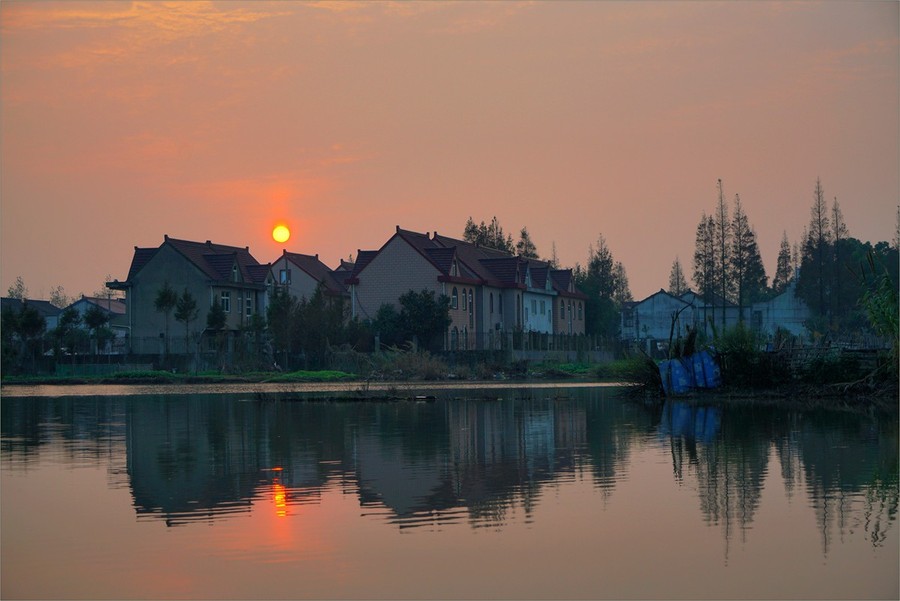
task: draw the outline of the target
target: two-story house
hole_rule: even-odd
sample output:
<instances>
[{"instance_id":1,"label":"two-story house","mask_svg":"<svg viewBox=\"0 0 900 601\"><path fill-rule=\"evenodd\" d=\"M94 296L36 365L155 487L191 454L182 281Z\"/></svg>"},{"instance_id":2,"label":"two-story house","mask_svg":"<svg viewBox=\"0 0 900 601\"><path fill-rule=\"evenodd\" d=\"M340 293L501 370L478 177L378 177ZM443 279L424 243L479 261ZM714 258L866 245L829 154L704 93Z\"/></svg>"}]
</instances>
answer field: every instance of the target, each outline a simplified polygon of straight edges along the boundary
<instances>
[{"instance_id":1,"label":"two-story house","mask_svg":"<svg viewBox=\"0 0 900 601\"><path fill-rule=\"evenodd\" d=\"M275 278L276 285L298 299L311 299L319 287L326 297L342 304L345 308L345 313L349 313L349 303L350 295L344 282L353 268L353 264L342 261L340 267L336 270L332 270L320 260L318 255L309 255L289 252L285 250L279 258L272 263L272 272Z\"/></svg>"},{"instance_id":2,"label":"two-story house","mask_svg":"<svg viewBox=\"0 0 900 601\"><path fill-rule=\"evenodd\" d=\"M176 239L166 235L162 244L155 248L135 248L127 278L123 281L116 280L107 284L108 288L124 291L131 352L138 353L158 353L163 348L182 353L190 349L206 329L207 314L213 303L220 303L226 315L226 331L231 335L249 325L255 313L265 314L269 288L275 284L270 264L261 264L249 253L249 248ZM173 311L168 315L156 309L155 302L160 291L167 284L180 296L186 291L196 300L198 315L189 325L187 346L185 338L185 324L176 322ZM169 345L164 344L168 328Z\"/></svg>"},{"instance_id":3,"label":"two-story house","mask_svg":"<svg viewBox=\"0 0 900 601\"><path fill-rule=\"evenodd\" d=\"M520 257L437 234L431 235L402 229L398 226L393 236L377 251L359 251L350 277L345 280L350 292L352 317L372 319L382 304L397 304L399 297L410 290L427 290L450 298L450 322L444 347L454 350L498 348L504 331L556 332L555 305L562 297L572 319L569 329L561 332L575 334L584 334L584 295L573 288L570 270L551 270L545 262Z\"/></svg>"}]
</instances>

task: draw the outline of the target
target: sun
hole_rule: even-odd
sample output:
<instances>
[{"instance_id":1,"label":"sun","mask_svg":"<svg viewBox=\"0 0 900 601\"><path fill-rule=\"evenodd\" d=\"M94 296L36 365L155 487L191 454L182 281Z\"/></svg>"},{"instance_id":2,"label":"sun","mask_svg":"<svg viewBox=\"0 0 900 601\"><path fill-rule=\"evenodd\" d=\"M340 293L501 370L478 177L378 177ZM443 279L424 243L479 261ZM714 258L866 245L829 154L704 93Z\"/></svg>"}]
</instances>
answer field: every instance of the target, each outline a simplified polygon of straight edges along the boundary
<instances>
[{"instance_id":1,"label":"sun","mask_svg":"<svg viewBox=\"0 0 900 601\"><path fill-rule=\"evenodd\" d=\"M272 234L273 239L277 242L282 243L286 242L290 237L290 231L287 226L280 224L273 229Z\"/></svg>"}]
</instances>

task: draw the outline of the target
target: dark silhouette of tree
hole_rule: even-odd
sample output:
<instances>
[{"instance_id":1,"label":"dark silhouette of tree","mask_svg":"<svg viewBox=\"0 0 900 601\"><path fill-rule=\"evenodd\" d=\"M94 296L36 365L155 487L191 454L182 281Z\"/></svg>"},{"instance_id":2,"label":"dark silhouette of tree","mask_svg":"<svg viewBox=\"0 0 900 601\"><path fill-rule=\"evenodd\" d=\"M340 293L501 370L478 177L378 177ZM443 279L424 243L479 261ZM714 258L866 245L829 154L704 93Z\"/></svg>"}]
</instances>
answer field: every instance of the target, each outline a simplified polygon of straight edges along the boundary
<instances>
[{"instance_id":1,"label":"dark silhouette of tree","mask_svg":"<svg viewBox=\"0 0 900 601\"><path fill-rule=\"evenodd\" d=\"M800 271L797 292L816 316L827 317L829 312L828 285L832 271L830 261L833 256L832 249L832 233L828 208L824 198L824 191L821 180L817 178L814 191L813 205L810 210L810 220L803 243Z\"/></svg>"},{"instance_id":2,"label":"dark silhouette of tree","mask_svg":"<svg viewBox=\"0 0 900 601\"><path fill-rule=\"evenodd\" d=\"M725 299L728 299L728 294L731 287L731 280L729 267L731 262L731 239L732 233L727 202L725 198L722 180L717 180L718 200L714 217L714 243L715 249L714 278L716 291L722 298L722 327L726 326L726 306Z\"/></svg>"},{"instance_id":3,"label":"dark silhouette of tree","mask_svg":"<svg viewBox=\"0 0 900 601\"><path fill-rule=\"evenodd\" d=\"M220 300L214 300L211 305L206 317L206 330L210 332L215 343L217 356L221 354L223 338L222 334L225 329L227 322L227 316Z\"/></svg>"},{"instance_id":4,"label":"dark silhouette of tree","mask_svg":"<svg viewBox=\"0 0 900 601\"><path fill-rule=\"evenodd\" d=\"M676 256L670 271L668 292L675 296L679 296L688 290L687 282L686 281L679 258Z\"/></svg>"},{"instance_id":5,"label":"dark silhouette of tree","mask_svg":"<svg viewBox=\"0 0 900 601\"><path fill-rule=\"evenodd\" d=\"M25 364L26 360L30 359L30 370L34 372L36 368L36 356L41 350L41 342L46 329L46 322L44 318L35 308L30 306L26 301L18 308L8 308L3 310L0 331L2 335L2 364L4 373L9 373L9 369L29 369Z\"/></svg>"},{"instance_id":6,"label":"dark silhouette of tree","mask_svg":"<svg viewBox=\"0 0 900 601\"><path fill-rule=\"evenodd\" d=\"M197 302L186 287L176 301L174 316L176 320L184 323L185 329L185 337L186 353L190 353L190 325L192 321L196 319L198 315Z\"/></svg>"},{"instance_id":7,"label":"dark silhouette of tree","mask_svg":"<svg viewBox=\"0 0 900 601\"><path fill-rule=\"evenodd\" d=\"M527 258L539 259L539 257L536 249L536 245L534 244L526 227L522 227L520 234L520 238L516 245L516 253L520 256Z\"/></svg>"},{"instance_id":8,"label":"dark silhouette of tree","mask_svg":"<svg viewBox=\"0 0 900 601\"><path fill-rule=\"evenodd\" d=\"M21 276L17 276L15 283L8 288L7 297L24 301L27 297L28 291Z\"/></svg>"},{"instance_id":9,"label":"dark silhouette of tree","mask_svg":"<svg viewBox=\"0 0 900 601\"><path fill-rule=\"evenodd\" d=\"M84 325L89 329L91 336L95 342L95 346L94 350L95 354L100 350L104 338L107 338L102 331L110 319L109 314L100 307L96 305L92 305L85 313L83 317Z\"/></svg>"},{"instance_id":10,"label":"dark silhouette of tree","mask_svg":"<svg viewBox=\"0 0 900 601\"><path fill-rule=\"evenodd\" d=\"M784 231L778 256L775 275L772 282L772 292L775 294L781 294L787 287L793 276L793 270L791 246L788 239L786 231Z\"/></svg>"},{"instance_id":11,"label":"dark silhouette of tree","mask_svg":"<svg viewBox=\"0 0 900 601\"><path fill-rule=\"evenodd\" d=\"M298 305L298 300L281 287L276 287L267 307L267 319L269 326L269 330L276 357L280 352L283 367L289 367L289 355L296 351L297 344L295 333L299 324Z\"/></svg>"},{"instance_id":12,"label":"dark silhouette of tree","mask_svg":"<svg viewBox=\"0 0 900 601\"><path fill-rule=\"evenodd\" d=\"M59 316L57 326L53 332L53 337L55 346L54 353L58 357L64 347L70 354L74 356L82 345L81 343L86 334L81 327L82 321L82 315L72 306L68 306Z\"/></svg>"},{"instance_id":13,"label":"dark silhouette of tree","mask_svg":"<svg viewBox=\"0 0 900 601\"><path fill-rule=\"evenodd\" d=\"M623 303L632 301L633 299L624 265L620 261L616 261L614 265L613 272L614 284L613 299L620 307Z\"/></svg>"},{"instance_id":14,"label":"dark silhouette of tree","mask_svg":"<svg viewBox=\"0 0 900 601\"><path fill-rule=\"evenodd\" d=\"M851 303L858 299L846 298L843 281L848 274L846 270L845 259L849 250L847 246L847 240L850 235L837 199L835 196L831 211L831 222L833 258L833 264L830 290L831 310L832 319L843 319L852 308Z\"/></svg>"},{"instance_id":15,"label":"dark silhouette of tree","mask_svg":"<svg viewBox=\"0 0 900 601\"><path fill-rule=\"evenodd\" d=\"M158 291L154 303L156 311L164 313L165 319L165 354L169 355L169 317L171 313L175 308L178 301L178 294L170 285L167 279Z\"/></svg>"},{"instance_id":16,"label":"dark silhouette of tree","mask_svg":"<svg viewBox=\"0 0 900 601\"><path fill-rule=\"evenodd\" d=\"M618 333L620 322L619 316L622 303L631 299L631 294L624 266L615 260L602 234L598 238L596 246L590 244L587 266L575 265L574 274L576 287L588 297L585 303L585 333L600 336L614 336Z\"/></svg>"},{"instance_id":17,"label":"dark silhouette of tree","mask_svg":"<svg viewBox=\"0 0 900 601\"><path fill-rule=\"evenodd\" d=\"M424 290L419 292L411 291L399 296L400 312L400 320L406 327L410 338L414 337L418 342L420 347L430 350L441 350L443 346L443 337L451 323L449 313L450 299L445 295L436 297L434 291Z\"/></svg>"},{"instance_id":18,"label":"dark silhouette of tree","mask_svg":"<svg viewBox=\"0 0 900 601\"><path fill-rule=\"evenodd\" d=\"M58 308L62 309L70 304L71 300L66 294L63 286L59 285L50 289L49 300L50 304Z\"/></svg>"},{"instance_id":19,"label":"dark silhouette of tree","mask_svg":"<svg viewBox=\"0 0 900 601\"><path fill-rule=\"evenodd\" d=\"M468 242L482 246L502 251L511 254L515 254L515 247L511 236L505 234L495 215L487 226L483 220L478 226L476 225L470 216L465 225L463 239Z\"/></svg>"},{"instance_id":20,"label":"dark silhouette of tree","mask_svg":"<svg viewBox=\"0 0 900 601\"><path fill-rule=\"evenodd\" d=\"M738 306L739 321L743 321L744 317L743 307L761 299L765 295L767 279L756 240L756 236L743 209L740 196L736 194L734 213L731 226L731 250L729 259L730 281L734 298Z\"/></svg>"},{"instance_id":21,"label":"dark silhouette of tree","mask_svg":"<svg viewBox=\"0 0 900 601\"><path fill-rule=\"evenodd\" d=\"M693 261L693 278L697 291L704 300L704 312L707 306L712 306L716 295L715 284L715 222L712 216L707 215L703 212L696 231L695 246ZM704 322L707 316L704 314Z\"/></svg>"},{"instance_id":22,"label":"dark silhouette of tree","mask_svg":"<svg viewBox=\"0 0 900 601\"><path fill-rule=\"evenodd\" d=\"M553 269L560 269L560 263L558 258L556 245L554 240L551 247L551 255L548 261L549 266Z\"/></svg>"}]
</instances>

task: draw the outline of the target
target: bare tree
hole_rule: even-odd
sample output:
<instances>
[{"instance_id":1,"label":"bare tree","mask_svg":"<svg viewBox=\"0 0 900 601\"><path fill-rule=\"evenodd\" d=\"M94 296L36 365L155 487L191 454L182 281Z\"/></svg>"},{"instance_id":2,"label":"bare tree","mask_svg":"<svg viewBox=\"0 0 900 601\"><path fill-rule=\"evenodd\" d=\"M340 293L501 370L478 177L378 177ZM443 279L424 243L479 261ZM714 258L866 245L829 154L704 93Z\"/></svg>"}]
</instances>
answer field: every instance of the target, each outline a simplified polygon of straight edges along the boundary
<instances>
[{"instance_id":1,"label":"bare tree","mask_svg":"<svg viewBox=\"0 0 900 601\"><path fill-rule=\"evenodd\" d=\"M22 276L17 276L15 283L8 288L7 297L22 300L27 299L28 291L23 279Z\"/></svg>"}]
</instances>

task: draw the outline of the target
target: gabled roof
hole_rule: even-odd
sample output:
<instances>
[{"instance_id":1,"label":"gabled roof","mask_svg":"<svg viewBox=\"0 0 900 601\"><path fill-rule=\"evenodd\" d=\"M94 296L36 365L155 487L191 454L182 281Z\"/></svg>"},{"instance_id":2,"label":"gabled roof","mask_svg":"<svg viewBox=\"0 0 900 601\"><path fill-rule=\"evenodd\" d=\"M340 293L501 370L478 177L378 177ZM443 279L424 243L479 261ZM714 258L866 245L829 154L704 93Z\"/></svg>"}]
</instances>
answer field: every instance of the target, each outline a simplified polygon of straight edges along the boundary
<instances>
[{"instance_id":1,"label":"gabled roof","mask_svg":"<svg viewBox=\"0 0 900 601\"><path fill-rule=\"evenodd\" d=\"M522 265L522 261L518 257L512 256L488 258L480 258L479 262L484 268L488 270L495 280L504 286L519 286L524 285Z\"/></svg>"},{"instance_id":2,"label":"gabled roof","mask_svg":"<svg viewBox=\"0 0 900 601\"><path fill-rule=\"evenodd\" d=\"M345 292L345 287L342 281L337 278L334 272L318 259L318 255L309 255L284 251L283 256L286 260L298 267L324 286L327 292L340 294Z\"/></svg>"},{"instance_id":3,"label":"gabled roof","mask_svg":"<svg viewBox=\"0 0 900 601\"><path fill-rule=\"evenodd\" d=\"M687 290L678 297L689 304L699 303L700 307L706 302L702 295L691 290ZM711 304L706 306L712 306L721 307L723 304L727 307L736 307L736 304L726 299L724 299L719 295L712 293L709 295L711 298Z\"/></svg>"},{"instance_id":4,"label":"gabled roof","mask_svg":"<svg viewBox=\"0 0 900 601\"><path fill-rule=\"evenodd\" d=\"M48 301L44 300L26 299L23 301L16 298L3 297L0 300L0 307L4 310L11 309L19 312L25 305L36 310L42 317L56 317L61 314L63 310L53 305Z\"/></svg>"},{"instance_id":5,"label":"gabled roof","mask_svg":"<svg viewBox=\"0 0 900 601\"><path fill-rule=\"evenodd\" d=\"M423 250L432 263L436 265L442 274L449 275L451 274L452 265L456 255L456 251L455 248L427 248Z\"/></svg>"},{"instance_id":6,"label":"gabled roof","mask_svg":"<svg viewBox=\"0 0 900 601\"><path fill-rule=\"evenodd\" d=\"M126 312L126 304L123 299L102 297L91 297L83 296L79 299L71 304L73 305L79 302L85 302L97 306L110 313L117 315L124 315Z\"/></svg>"},{"instance_id":7,"label":"gabled roof","mask_svg":"<svg viewBox=\"0 0 900 601\"><path fill-rule=\"evenodd\" d=\"M348 279L355 279L362 270L372 261L379 251L371 250L358 250L356 260L352 271Z\"/></svg>"},{"instance_id":8,"label":"gabled roof","mask_svg":"<svg viewBox=\"0 0 900 601\"><path fill-rule=\"evenodd\" d=\"M483 247L467 242L439 234L435 231L432 240L437 245L447 248L455 248L457 257L462 271L461 275L471 278L480 279L485 284L499 287L503 285L486 266L481 264L481 259L514 258L514 256L499 250Z\"/></svg>"},{"instance_id":9,"label":"gabled roof","mask_svg":"<svg viewBox=\"0 0 900 601\"><path fill-rule=\"evenodd\" d=\"M664 289L660 289L659 291L648 296L640 301L637 302L633 305L636 306L642 304L654 298L654 297L663 296L684 304L686 305L690 305L690 303L681 298L678 297L671 294Z\"/></svg>"},{"instance_id":10,"label":"gabled roof","mask_svg":"<svg viewBox=\"0 0 900 601\"><path fill-rule=\"evenodd\" d=\"M237 266L242 281L264 285L268 267L260 264L249 252L249 247L238 247L212 243L209 239L205 243L171 238L167 234L159 248L140 248L136 247L129 272L127 282L132 281L137 274L162 247L167 245L183 256L200 270L206 277L215 282L232 282L232 267ZM110 288L121 287L121 283L115 282L116 286Z\"/></svg>"},{"instance_id":11,"label":"gabled roof","mask_svg":"<svg viewBox=\"0 0 900 601\"><path fill-rule=\"evenodd\" d=\"M136 246L134 248L134 254L127 278L127 281L131 281L135 275L156 253L159 250L158 247L154 248L140 248Z\"/></svg>"}]
</instances>

